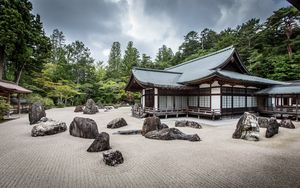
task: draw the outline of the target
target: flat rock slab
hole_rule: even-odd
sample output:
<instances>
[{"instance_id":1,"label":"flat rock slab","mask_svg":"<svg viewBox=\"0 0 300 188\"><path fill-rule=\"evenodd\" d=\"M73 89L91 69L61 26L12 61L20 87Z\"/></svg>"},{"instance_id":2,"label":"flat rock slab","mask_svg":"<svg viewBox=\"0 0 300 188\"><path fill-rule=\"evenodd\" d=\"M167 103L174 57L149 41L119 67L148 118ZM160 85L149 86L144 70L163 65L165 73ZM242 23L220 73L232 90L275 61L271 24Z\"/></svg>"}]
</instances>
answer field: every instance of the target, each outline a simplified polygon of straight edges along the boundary
<instances>
[{"instance_id":1,"label":"flat rock slab","mask_svg":"<svg viewBox=\"0 0 300 188\"><path fill-rule=\"evenodd\" d=\"M124 161L124 159L121 152L117 150L115 151L108 151L103 153L103 161L104 161L106 165L113 166L117 166L115 165L122 164Z\"/></svg>"},{"instance_id":2,"label":"flat rock slab","mask_svg":"<svg viewBox=\"0 0 300 188\"><path fill-rule=\"evenodd\" d=\"M236 129L232 136L232 138L237 139L243 139L247 140L258 141L259 139L259 126L258 124L257 117L253 114L246 112L244 114L239 120L236 126Z\"/></svg>"},{"instance_id":3,"label":"flat rock slab","mask_svg":"<svg viewBox=\"0 0 300 188\"><path fill-rule=\"evenodd\" d=\"M69 129L70 135L77 137L85 138L96 139L96 138L98 135L99 134L97 125L95 121L89 118L77 117L75 117L71 123Z\"/></svg>"},{"instance_id":4,"label":"flat rock slab","mask_svg":"<svg viewBox=\"0 0 300 188\"><path fill-rule=\"evenodd\" d=\"M181 120L180 121L176 121L175 123L175 127L188 127L200 129L203 127L198 123L193 121Z\"/></svg>"},{"instance_id":5,"label":"flat rock slab","mask_svg":"<svg viewBox=\"0 0 300 188\"><path fill-rule=\"evenodd\" d=\"M107 124L107 128L113 129L123 127L128 125L124 118L117 118L111 121Z\"/></svg>"},{"instance_id":6,"label":"flat rock slab","mask_svg":"<svg viewBox=\"0 0 300 188\"><path fill-rule=\"evenodd\" d=\"M50 119L45 120L47 121L41 121L32 128L31 132L31 136L35 137L40 136L51 135L66 131L67 129L66 123L64 122L57 121Z\"/></svg>"},{"instance_id":7,"label":"flat rock slab","mask_svg":"<svg viewBox=\"0 0 300 188\"><path fill-rule=\"evenodd\" d=\"M118 131L112 134L128 135L132 135L141 134L142 130L126 130L122 131Z\"/></svg>"},{"instance_id":8,"label":"flat rock slab","mask_svg":"<svg viewBox=\"0 0 300 188\"><path fill-rule=\"evenodd\" d=\"M87 150L89 152L98 152L111 149L109 139L110 139L109 134L105 132L100 132L102 133L98 134L96 138L91 145Z\"/></svg>"},{"instance_id":9,"label":"flat rock slab","mask_svg":"<svg viewBox=\"0 0 300 188\"><path fill-rule=\"evenodd\" d=\"M30 124L34 124L39 122L42 117L46 117L46 114L44 106L43 107L42 103L37 102L35 103L34 103L30 106L29 111L29 120Z\"/></svg>"},{"instance_id":10,"label":"flat rock slab","mask_svg":"<svg viewBox=\"0 0 300 188\"><path fill-rule=\"evenodd\" d=\"M158 130L160 131L154 130L156 131L151 131L145 134L145 137L150 139L165 140L184 140L195 141L199 141L201 140L199 136L197 134L189 135L185 134L178 129L176 128L165 128L167 129Z\"/></svg>"}]
</instances>

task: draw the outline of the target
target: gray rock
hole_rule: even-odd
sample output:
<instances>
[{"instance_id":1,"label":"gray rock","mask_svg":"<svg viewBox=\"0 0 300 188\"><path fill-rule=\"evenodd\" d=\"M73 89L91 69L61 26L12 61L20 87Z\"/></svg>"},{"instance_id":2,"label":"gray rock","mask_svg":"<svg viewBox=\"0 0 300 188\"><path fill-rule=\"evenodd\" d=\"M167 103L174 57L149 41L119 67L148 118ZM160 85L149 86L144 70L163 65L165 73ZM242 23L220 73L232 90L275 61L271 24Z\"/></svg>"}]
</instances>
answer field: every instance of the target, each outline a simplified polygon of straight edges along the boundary
<instances>
[{"instance_id":1,"label":"gray rock","mask_svg":"<svg viewBox=\"0 0 300 188\"><path fill-rule=\"evenodd\" d=\"M157 131L158 130L151 131L146 134L145 133L145 137L150 139L167 140L176 140L174 139L183 140L196 141L200 141L200 137L196 134L190 135L185 134L176 128L168 128Z\"/></svg>"},{"instance_id":2,"label":"gray rock","mask_svg":"<svg viewBox=\"0 0 300 188\"><path fill-rule=\"evenodd\" d=\"M77 107L76 105L74 112L83 112L83 106L82 105L78 105Z\"/></svg>"},{"instance_id":3,"label":"gray rock","mask_svg":"<svg viewBox=\"0 0 300 188\"><path fill-rule=\"evenodd\" d=\"M169 128L168 125L164 124L166 123L161 123L158 128L158 130Z\"/></svg>"},{"instance_id":4,"label":"gray rock","mask_svg":"<svg viewBox=\"0 0 300 188\"><path fill-rule=\"evenodd\" d=\"M49 120L47 117L42 117L38 123L41 122L45 122Z\"/></svg>"},{"instance_id":5,"label":"gray rock","mask_svg":"<svg viewBox=\"0 0 300 188\"><path fill-rule=\"evenodd\" d=\"M239 120L236 126L236 129L232 136L232 138L237 139L241 139L257 141L259 140L259 127L257 119L257 117L253 114L246 112L244 114Z\"/></svg>"},{"instance_id":6,"label":"gray rock","mask_svg":"<svg viewBox=\"0 0 300 188\"><path fill-rule=\"evenodd\" d=\"M43 105L41 103L37 102L35 103L34 103L30 106L29 111L29 120L30 124L34 124L39 122L42 117L46 117L45 109Z\"/></svg>"},{"instance_id":7,"label":"gray rock","mask_svg":"<svg viewBox=\"0 0 300 188\"><path fill-rule=\"evenodd\" d=\"M95 121L91 119L87 118L79 117L75 117L71 123L69 129L70 135L77 137L94 139L96 138L98 134L99 134L97 125Z\"/></svg>"},{"instance_id":8,"label":"gray rock","mask_svg":"<svg viewBox=\"0 0 300 188\"><path fill-rule=\"evenodd\" d=\"M295 129L295 125L293 123L290 119L282 119L280 123L280 126L285 128L294 129Z\"/></svg>"},{"instance_id":9,"label":"gray rock","mask_svg":"<svg viewBox=\"0 0 300 188\"><path fill-rule=\"evenodd\" d=\"M103 161L104 161L106 165L113 166L117 166L115 165L122 164L124 161L124 159L121 152L117 150L115 151L108 151L103 153Z\"/></svg>"},{"instance_id":10,"label":"gray rock","mask_svg":"<svg viewBox=\"0 0 300 188\"><path fill-rule=\"evenodd\" d=\"M98 108L94 101L92 99L88 99L86 103L85 107L83 111L84 114L97 114L95 113L99 112Z\"/></svg>"},{"instance_id":11,"label":"gray rock","mask_svg":"<svg viewBox=\"0 0 300 188\"><path fill-rule=\"evenodd\" d=\"M126 130L122 131L118 131L112 134L128 135L132 135L141 134L142 131L140 130Z\"/></svg>"},{"instance_id":12,"label":"gray rock","mask_svg":"<svg viewBox=\"0 0 300 188\"><path fill-rule=\"evenodd\" d=\"M122 127L127 125L127 123L124 118L117 118L111 121L107 124L107 128L109 128L113 129Z\"/></svg>"},{"instance_id":13,"label":"gray rock","mask_svg":"<svg viewBox=\"0 0 300 188\"><path fill-rule=\"evenodd\" d=\"M258 117L258 121L259 127L263 128L267 128L269 124L269 118L263 117Z\"/></svg>"},{"instance_id":14,"label":"gray rock","mask_svg":"<svg viewBox=\"0 0 300 188\"><path fill-rule=\"evenodd\" d=\"M142 129L142 134L143 136L147 133L154 130L158 130L161 125L161 122L159 118L155 116L153 117L147 117L144 121Z\"/></svg>"},{"instance_id":15,"label":"gray rock","mask_svg":"<svg viewBox=\"0 0 300 188\"><path fill-rule=\"evenodd\" d=\"M175 123L175 127L188 127L200 129L203 127L198 123L193 121L181 120L180 121L176 121Z\"/></svg>"},{"instance_id":16,"label":"gray rock","mask_svg":"<svg viewBox=\"0 0 300 188\"><path fill-rule=\"evenodd\" d=\"M67 129L66 123L58 121L53 120L51 119L47 119L47 121L41 121L32 128L31 132L31 136L35 137L40 136L51 135L66 131Z\"/></svg>"},{"instance_id":17,"label":"gray rock","mask_svg":"<svg viewBox=\"0 0 300 188\"><path fill-rule=\"evenodd\" d=\"M110 146L109 138L109 134L105 132L101 132L103 133L98 134L96 138L87 150L89 152L98 152L111 149Z\"/></svg>"},{"instance_id":18,"label":"gray rock","mask_svg":"<svg viewBox=\"0 0 300 188\"><path fill-rule=\"evenodd\" d=\"M270 118L268 128L267 126L266 134L266 138L270 138L274 136L276 134L278 134L279 130L279 126L281 125L277 122L276 118L272 118L274 117Z\"/></svg>"}]
</instances>

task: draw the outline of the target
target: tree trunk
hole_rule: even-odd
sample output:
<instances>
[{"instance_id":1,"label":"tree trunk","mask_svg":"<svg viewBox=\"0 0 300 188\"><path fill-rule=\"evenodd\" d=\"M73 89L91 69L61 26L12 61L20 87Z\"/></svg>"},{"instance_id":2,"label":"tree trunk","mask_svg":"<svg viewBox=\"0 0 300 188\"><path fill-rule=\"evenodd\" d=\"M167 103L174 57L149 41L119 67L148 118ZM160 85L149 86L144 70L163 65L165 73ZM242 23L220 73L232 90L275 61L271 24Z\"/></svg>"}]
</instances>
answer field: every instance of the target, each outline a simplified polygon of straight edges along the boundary
<instances>
[{"instance_id":1,"label":"tree trunk","mask_svg":"<svg viewBox=\"0 0 300 188\"><path fill-rule=\"evenodd\" d=\"M4 48L0 47L0 79L4 79L5 75L4 77L5 71L4 73L5 63L5 53Z\"/></svg>"},{"instance_id":2,"label":"tree trunk","mask_svg":"<svg viewBox=\"0 0 300 188\"><path fill-rule=\"evenodd\" d=\"M291 20L288 20L286 24L287 25L286 28L285 35L286 33L287 41L287 49L289 57L290 59L292 56L292 48L290 38L292 35L292 31L293 33L292 29L293 29L292 27Z\"/></svg>"},{"instance_id":3,"label":"tree trunk","mask_svg":"<svg viewBox=\"0 0 300 188\"><path fill-rule=\"evenodd\" d=\"M16 70L15 75L15 82L18 86L19 85L20 79L24 68L26 63L24 62L20 70Z\"/></svg>"}]
</instances>

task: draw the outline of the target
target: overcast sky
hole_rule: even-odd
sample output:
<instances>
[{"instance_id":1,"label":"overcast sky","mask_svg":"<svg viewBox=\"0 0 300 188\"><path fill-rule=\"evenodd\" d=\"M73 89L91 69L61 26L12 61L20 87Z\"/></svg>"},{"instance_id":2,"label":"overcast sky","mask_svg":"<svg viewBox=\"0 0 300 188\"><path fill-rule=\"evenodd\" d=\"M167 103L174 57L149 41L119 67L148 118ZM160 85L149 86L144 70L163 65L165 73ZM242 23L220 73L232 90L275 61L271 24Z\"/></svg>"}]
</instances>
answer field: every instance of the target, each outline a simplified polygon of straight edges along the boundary
<instances>
[{"instance_id":1,"label":"overcast sky","mask_svg":"<svg viewBox=\"0 0 300 188\"><path fill-rule=\"evenodd\" d=\"M271 15L273 11L289 5L285 0L32 0L34 12L40 14L46 32L49 36L55 28L64 32L68 43L77 40L83 41L87 47L91 49L92 56L97 60L107 61L111 46L114 41L120 41L122 50L126 48L128 41L132 40L140 52L140 54L145 53L154 58L159 48L164 44L171 48L175 53L178 49L178 46L183 42L183 36L193 29L198 32L207 27L219 31L228 27L234 27L254 17L264 20Z\"/></svg>"}]
</instances>

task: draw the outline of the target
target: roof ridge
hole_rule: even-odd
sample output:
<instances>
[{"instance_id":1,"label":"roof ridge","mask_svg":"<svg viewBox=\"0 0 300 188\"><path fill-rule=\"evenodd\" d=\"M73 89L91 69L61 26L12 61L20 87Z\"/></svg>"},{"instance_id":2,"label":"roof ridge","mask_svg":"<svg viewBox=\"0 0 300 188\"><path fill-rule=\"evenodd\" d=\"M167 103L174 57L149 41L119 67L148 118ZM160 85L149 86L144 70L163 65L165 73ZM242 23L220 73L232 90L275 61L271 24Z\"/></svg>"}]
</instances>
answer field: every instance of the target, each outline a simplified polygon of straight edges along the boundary
<instances>
[{"instance_id":1,"label":"roof ridge","mask_svg":"<svg viewBox=\"0 0 300 188\"><path fill-rule=\"evenodd\" d=\"M212 52L203 56L198 57L193 59L179 64L174 66L169 67L163 70L168 70L174 68L179 67L183 65L185 65L189 63L193 62L197 60L203 59L209 57L223 52L231 49L234 49L234 46L232 45L227 47L214 52Z\"/></svg>"},{"instance_id":2,"label":"roof ridge","mask_svg":"<svg viewBox=\"0 0 300 188\"><path fill-rule=\"evenodd\" d=\"M146 71L161 72L168 73L179 74L183 74L180 72L170 71L164 70L154 69L148 68L134 67L133 70L142 70Z\"/></svg>"}]
</instances>

